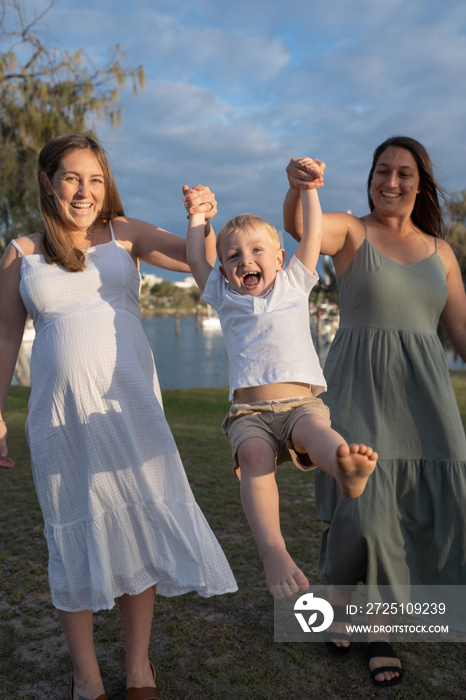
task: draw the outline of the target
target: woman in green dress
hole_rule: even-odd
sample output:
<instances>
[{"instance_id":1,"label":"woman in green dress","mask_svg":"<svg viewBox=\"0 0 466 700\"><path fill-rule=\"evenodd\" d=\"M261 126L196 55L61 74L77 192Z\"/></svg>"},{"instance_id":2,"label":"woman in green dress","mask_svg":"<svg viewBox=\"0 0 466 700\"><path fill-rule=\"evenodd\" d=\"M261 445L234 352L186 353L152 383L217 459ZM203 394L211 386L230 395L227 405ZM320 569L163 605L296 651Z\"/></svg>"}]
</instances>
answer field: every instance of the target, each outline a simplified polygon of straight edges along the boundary
<instances>
[{"instance_id":1,"label":"woman in green dress","mask_svg":"<svg viewBox=\"0 0 466 700\"><path fill-rule=\"evenodd\" d=\"M344 607L350 596L346 587L362 582L375 585L457 585L466 583L466 536L463 511L466 500L466 441L437 328L439 320L460 356L466 361L466 297L459 264L444 235L439 197L444 195L434 179L430 158L421 143L407 137L392 137L376 148L368 180L369 214L360 218L344 213L324 213L324 235L321 253L333 256L340 297L340 325L324 368L329 390L323 399L329 406L333 425L345 438L372 444L380 458L363 494L353 502L341 497L329 478L315 470L316 502L320 516L327 524L322 540L319 570L324 581L331 585L331 601L335 606L334 641L325 645L335 654L348 652L351 640L344 633ZM326 165L315 158L313 168L304 168L302 160L295 157L287 168L290 185L284 204L284 228L300 240L302 215L299 204L299 189L322 177ZM401 664L385 634L369 635L369 668L375 684L385 686L397 684L402 680ZM384 624L384 618L371 620L372 624Z\"/></svg>"}]
</instances>

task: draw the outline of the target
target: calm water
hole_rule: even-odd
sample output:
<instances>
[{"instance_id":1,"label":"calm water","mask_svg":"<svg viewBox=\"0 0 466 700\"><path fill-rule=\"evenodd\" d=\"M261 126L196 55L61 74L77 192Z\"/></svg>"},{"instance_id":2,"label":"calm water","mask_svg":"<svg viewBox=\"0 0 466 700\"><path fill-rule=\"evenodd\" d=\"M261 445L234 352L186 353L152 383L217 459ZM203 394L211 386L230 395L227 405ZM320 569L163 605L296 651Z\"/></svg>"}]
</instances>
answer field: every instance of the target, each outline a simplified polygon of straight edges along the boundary
<instances>
[{"instance_id":1,"label":"calm water","mask_svg":"<svg viewBox=\"0 0 466 700\"><path fill-rule=\"evenodd\" d=\"M224 346L223 336L220 330L208 330L202 327L197 327L195 316L187 315L179 318L179 332L177 333L176 318L167 316L144 317L142 323L154 355L161 388L187 388L226 387L228 383L228 362ZM459 359L455 360L454 354L446 352L448 365L452 369L465 369L466 365ZM320 357L322 363L325 357Z\"/></svg>"},{"instance_id":2,"label":"calm water","mask_svg":"<svg viewBox=\"0 0 466 700\"><path fill-rule=\"evenodd\" d=\"M175 318L170 316L163 316L143 317L142 323L153 352L158 375L161 388L190 388L223 387L228 386L228 362L224 345L223 336L220 330L208 330L202 327L197 327L196 318L192 315L180 316L179 323L179 333L177 333L177 323Z\"/></svg>"}]
</instances>

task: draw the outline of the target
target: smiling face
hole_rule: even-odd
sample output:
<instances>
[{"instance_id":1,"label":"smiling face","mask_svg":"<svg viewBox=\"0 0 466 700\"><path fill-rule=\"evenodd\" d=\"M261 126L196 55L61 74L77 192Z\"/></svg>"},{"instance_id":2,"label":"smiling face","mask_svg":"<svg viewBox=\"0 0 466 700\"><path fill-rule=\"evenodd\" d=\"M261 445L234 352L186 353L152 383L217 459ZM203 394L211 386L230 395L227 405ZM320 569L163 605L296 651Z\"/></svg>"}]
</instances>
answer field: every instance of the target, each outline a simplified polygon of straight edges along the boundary
<instances>
[{"instance_id":1,"label":"smiling face","mask_svg":"<svg viewBox=\"0 0 466 700\"><path fill-rule=\"evenodd\" d=\"M285 251L279 248L269 232L260 225L256 225L245 231L234 231L222 241L220 257L222 261L220 269L235 291L241 294L247 294L253 296L258 296L269 290L274 284L277 271L282 268L285 258Z\"/></svg>"},{"instance_id":2,"label":"smiling face","mask_svg":"<svg viewBox=\"0 0 466 700\"><path fill-rule=\"evenodd\" d=\"M374 206L378 213L388 216L411 216L419 189L420 179L417 164L412 154L405 148L390 146L378 158L373 174L371 186L371 194Z\"/></svg>"},{"instance_id":3,"label":"smiling face","mask_svg":"<svg viewBox=\"0 0 466 700\"><path fill-rule=\"evenodd\" d=\"M50 182L45 185L47 192L53 196L58 210L64 222L73 222L80 230L88 230L96 220L102 209L105 196L105 183L103 169L91 149L77 149L64 156Z\"/></svg>"}]
</instances>

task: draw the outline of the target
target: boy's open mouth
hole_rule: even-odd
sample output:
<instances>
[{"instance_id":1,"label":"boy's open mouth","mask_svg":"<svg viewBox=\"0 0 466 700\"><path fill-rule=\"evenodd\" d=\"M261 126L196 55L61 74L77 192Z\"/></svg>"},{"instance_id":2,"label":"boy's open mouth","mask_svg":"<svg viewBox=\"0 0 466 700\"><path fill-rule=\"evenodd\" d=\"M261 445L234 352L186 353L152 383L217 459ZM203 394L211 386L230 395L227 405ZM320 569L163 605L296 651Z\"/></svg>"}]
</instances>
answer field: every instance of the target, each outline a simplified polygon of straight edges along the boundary
<instances>
[{"instance_id":1,"label":"boy's open mouth","mask_svg":"<svg viewBox=\"0 0 466 700\"><path fill-rule=\"evenodd\" d=\"M255 287L256 287L259 282L260 278L260 273L258 272L249 272L244 275L242 279L244 286L251 289Z\"/></svg>"}]
</instances>

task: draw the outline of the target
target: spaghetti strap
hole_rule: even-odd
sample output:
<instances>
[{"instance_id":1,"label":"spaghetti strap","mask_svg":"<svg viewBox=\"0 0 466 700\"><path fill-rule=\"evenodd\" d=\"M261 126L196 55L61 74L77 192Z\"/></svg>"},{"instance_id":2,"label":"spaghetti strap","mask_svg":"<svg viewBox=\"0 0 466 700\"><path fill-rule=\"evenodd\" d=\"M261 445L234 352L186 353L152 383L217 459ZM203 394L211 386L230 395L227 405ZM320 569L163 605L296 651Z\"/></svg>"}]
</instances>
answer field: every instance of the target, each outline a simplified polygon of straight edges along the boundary
<instances>
[{"instance_id":1,"label":"spaghetti strap","mask_svg":"<svg viewBox=\"0 0 466 700\"><path fill-rule=\"evenodd\" d=\"M364 219L360 219L361 223L362 222L364 229L365 235L365 239L369 238L367 236L367 230L366 225Z\"/></svg>"},{"instance_id":2,"label":"spaghetti strap","mask_svg":"<svg viewBox=\"0 0 466 700\"><path fill-rule=\"evenodd\" d=\"M112 224L110 219L109 221L109 225L111 233L113 243L114 241L115 243L115 240Z\"/></svg>"},{"instance_id":3,"label":"spaghetti strap","mask_svg":"<svg viewBox=\"0 0 466 700\"><path fill-rule=\"evenodd\" d=\"M435 253L437 253L437 248L438 250L437 245L437 237L435 237Z\"/></svg>"},{"instance_id":4,"label":"spaghetti strap","mask_svg":"<svg viewBox=\"0 0 466 700\"><path fill-rule=\"evenodd\" d=\"M14 247L15 247L22 257L26 256L24 252L14 238L12 241L11 241Z\"/></svg>"}]
</instances>

